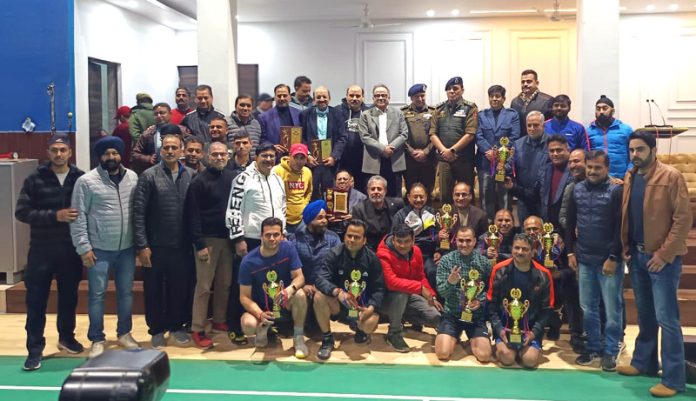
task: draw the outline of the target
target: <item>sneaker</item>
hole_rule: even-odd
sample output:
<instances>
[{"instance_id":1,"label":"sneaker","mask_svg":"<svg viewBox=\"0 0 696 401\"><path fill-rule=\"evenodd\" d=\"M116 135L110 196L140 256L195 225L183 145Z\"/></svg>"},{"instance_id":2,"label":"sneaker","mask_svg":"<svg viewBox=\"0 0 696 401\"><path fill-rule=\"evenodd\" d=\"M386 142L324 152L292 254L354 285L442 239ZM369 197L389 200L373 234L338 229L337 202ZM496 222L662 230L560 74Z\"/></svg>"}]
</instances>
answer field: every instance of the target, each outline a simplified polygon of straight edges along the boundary
<instances>
[{"instance_id":1,"label":"sneaker","mask_svg":"<svg viewBox=\"0 0 696 401\"><path fill-rule=\"evenodd\" d=\"M268 346L268 336L269 326L259 324L256 329L255 346L257 348L264 348Z\"/></svg>"},{"instance_id":2,"label":"sneaker","mask_svg":"<svg viewBox=\"0 0 696 401\"><path fill-rule=\"evenodd\" d=\"M328 360L330 357L335 345L334 338L332 334L322 335L322 342L320 347L317 353L317 358L321 360Z\"/></svg>"},{"instance_id":3,"label":"sneaker","mask_svg":"<svg viewBox=\"0 0 696 401\"><path fill-rule=\"evenodd\" d=\"M354 338L354 342L357 344L362 344L369 343L370 339L369 335L363 331L359 329L355 331Z\"/></svg>"},{"instance_id":4,"label":"sneaker","mask_svg":"<svg viewBox=\"0 0 696 401\"><path fill-rule=\"evenodd\" d=\"M629 376L636 376L641 375L641 372L636 368L631 365L623 365L617 367L616 370L620 375Z\"/></svg>"},{"instance_id":5,"label":"sneaker","mask_svg":"<svg viewBox=\"0 0 696 401\"><path fill-rule=\"evenodd\" d=\"M100 355L104 352L105 348L105 341L95 341L97 342L93 342L90 351L88 358L91 359L96 357Z\"/></svg>"},{"instance_id":6,"label":"sneaker","mask_svg":"<svg viewBox=\"0 0 696 401\"><path fill-rule=\"evenodd\" d=\"M60 340L58 344L58 349L62 351L64 350L71 354L78 354L84 352L84 346L74 338L71 338L66 340Z\"/></svg>"},{"instance_id":7,"label":"sneaker","mask_svg":"<svg viewBox=\"0 0 696 401\"><path fill-rule=\"evenodd\" d=\"M586 347L585 343L581 338L577 337L571 337L570 344L572 349L574 353L578 354L582 354L586 352Z\"/></svg>"},{"instance_id":8,"label":"sneaker","mask_svg":"<svg viewBox=\"0 0 696 401\"><path fill-rule=\"evenodd\" d=\"M626 348L626 343L624 341L620 341L618 344L619 348L619 355L620 355L625 352Z\"/></svg>"},{"instance_id":9,"label":"sneaker","mask_svg":"<svg viewBox=\"0 0 696 401\"><path fill-rule=\"evenodd\" d=\"M41 360L42 356L40 354L38 355L29 355L25 361L25 362L22 368L25 371L31 371L38 370L41 366Z\"/></svg>"},{"instance_id":10,"label":"sneaker","mask_svg":"<svg viewBox=\"0 0 696 401\"><path fill-rule=\"evenodd\" d=\"M165 335L164 333L160 333L152 336L151 341L151 345L153 349L157 349L157 350L165 348L167 344L166 343Z\"/></svg>"},{"instance_id":11,"label":"sneaker","mask_svg":"<svg viewBox=\"0 0 696 401\"><path fill-rule=\"evenodd\" d=\"M198 347L206 349L212 348L214 344L212 340L208 337L204 331L200 331L202 332L195 332L192 334L192 338L194 342Z\"/></svg>"},{"instance_id":12,"label":"sneaker","mask_svg":"<svg viewBox=\"0 0 696 401\"><path fill-rule=\"evenodd\" d=\"M616 363L617 357L613 355L606 354L602 356L601 365L601 367L603 371L612 372L616 371Z\"/></svg>"},{"instance_id":13,"label":"sneaker","mask_svg":"<svg viewBox=\"0 0 696 401\"><path fill-rule=\"evenodd\" d=\"M184 330L177 330L179 331L171 332L170 335L175 338L176 343L183 345L189 343L191 339L191 336Z\"/></svg>"},{"instance_id":14,"label":"sneaker","mask_svg":"<svg viewBox=\"0 0 696 401\"><path fill-rule=\"evenodd\" d=\"M659 383L651 387L649 391L652 395L659 398L663 398L672 397L677 394L677 390L668 387L661 383Z\"/></svg>"},{"instance_id":15,"label":"sneaker","mask_svg":"<svg viewBox=\"0 0 696 401\"><path fill-rule=\"evenodd\" d=\"M582 366L586 366L590 365L594 362L601 359L601 357L599 354L592 352L585 352L580 355L576 358L575 363Z\"/></svg>"},{"instance_id":16,"label":"sneaker","mask_svg":"<svg viewBox=\"0 0 696 401\"><path fill-rule=\"evenodd\" d=\"M123 335L118 337L118 343L123 347L127 349L135 349L140 348L140 346L135 340L132 336L131 333L127 333Z\"/></svg>"},{"instance_id":17,"label":"sneaker","mask_svg":"<svg viewBox=\"0 0 696 401\"><path fill-rule=\"evenodd\" d=\"M229 332L229 328L227 324L225 323L213 323L212 326L212 332L215 333L225 333Z\"/></svg>"},{"instance_id":18,"label":"sneaker","mask_svg":"<svg viewBox=\"0 0 696 401\"><path fill-rule=\"evenodd\" d=\"M402 333L394 333L390 334L386 334L385 339L386 343L390 345L396 351L402 353L406 353L410 352L410 348L403 338Z\"/></svg>"},{"instance_id":19,"label":"sneaker","mask_svg":"<svg viewBox=\"0 0 696 401\"><path fill-rule=\"evenodd\" d=\"M234 345L239 346L243 346L248 344L248 340L244 334L238 334L238 333L234 331L229 331L228 336L230 340Z\"/></svg>"},{"instance_id":20,"label":"sneaker","mask_svg":"<svg viewBox=\"0 0 696 401\"><path fill-rule=\"evenodd\" d=\"M295 350L295 354L294 354L297 359L305 359L308 355L308 349L304 339L304 335L297 335L293 337L293 343Z\"/></svg>"}]
</instances>

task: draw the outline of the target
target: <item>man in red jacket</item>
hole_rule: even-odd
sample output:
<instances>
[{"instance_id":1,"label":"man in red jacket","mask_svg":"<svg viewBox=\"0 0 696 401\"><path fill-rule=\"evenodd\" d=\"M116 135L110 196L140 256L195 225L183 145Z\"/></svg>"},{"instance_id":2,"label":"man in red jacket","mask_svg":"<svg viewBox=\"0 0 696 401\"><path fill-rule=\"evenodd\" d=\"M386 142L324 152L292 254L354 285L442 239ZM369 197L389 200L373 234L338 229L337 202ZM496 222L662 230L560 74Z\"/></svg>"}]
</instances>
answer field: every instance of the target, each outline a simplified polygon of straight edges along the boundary
<instances>
[{"instance_id":1,"label":"man in red jacket","mask_svg":"<svg viewBox=\"0 0 696 401\"><path fill-rule=\"evenodd\" d=\"M406 353L411 350L403 338L402 320L406 320L415 325L423 325L434 328L438 326L442 309L442 305L437 300L437 293L430 285L425 275L422 252L415 244L414 231L407 225L401 224L394 227L392 234L386 236L379 245L377 255L381 262L387 291L382 306L381 314L388 316L389 324L389 330L384 340L398 352Z\"/></svg>"}]
</instances>

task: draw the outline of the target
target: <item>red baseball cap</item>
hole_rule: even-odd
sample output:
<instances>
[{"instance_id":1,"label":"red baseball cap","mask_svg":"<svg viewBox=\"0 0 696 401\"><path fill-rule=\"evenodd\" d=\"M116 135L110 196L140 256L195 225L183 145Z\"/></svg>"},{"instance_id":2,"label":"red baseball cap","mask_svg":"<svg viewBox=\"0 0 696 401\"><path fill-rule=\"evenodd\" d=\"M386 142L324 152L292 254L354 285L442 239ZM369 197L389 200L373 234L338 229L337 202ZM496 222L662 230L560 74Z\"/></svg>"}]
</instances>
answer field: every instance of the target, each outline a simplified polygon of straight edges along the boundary
<instances>
[{"instance_id":1,"label":"red baseball cap","mask_svg":"<svg viewBox=\"0 0 696 401\"><path fill-rule=\"evenodd\" d=\"M131 113L131 108L127 106L122 106L117 109L117 113L116 114L115 119L119 119L120 117L125 116L129 117Z\"/></svg>"},{"instance_id":2,"label":"red baseball cap","mask_svg":"<svg viewBox=\"0 0 696 401\"><path fill-rule=\"evenodd\" d=\"M290 151L290 157L293 157L298 154L302 154L306 156L308 156L308 149L306 145L301 143L296 143L291 146Z\"/></svg>"}]
</instances>

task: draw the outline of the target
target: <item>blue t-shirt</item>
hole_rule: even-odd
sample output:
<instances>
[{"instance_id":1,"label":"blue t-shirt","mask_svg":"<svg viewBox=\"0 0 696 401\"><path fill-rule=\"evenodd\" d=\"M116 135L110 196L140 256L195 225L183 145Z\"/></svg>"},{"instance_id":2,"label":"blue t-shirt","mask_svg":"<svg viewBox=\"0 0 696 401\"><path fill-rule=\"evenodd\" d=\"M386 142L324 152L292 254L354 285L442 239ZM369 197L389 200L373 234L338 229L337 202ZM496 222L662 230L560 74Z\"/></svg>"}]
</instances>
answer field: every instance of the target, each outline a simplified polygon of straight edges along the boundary
<instances>
[{"instance_id":1,"label":"blue t-shirt","mask_svg":"<svg viewBox=\"0 0 696 401\"><path fill-rule=\"evenodd\" d=\"M527 300L532 298L533 285L532 280L532 270L534 267L524 273L515 267L514 266L511 273L512 275L512 287L521 290L521 296L518 302L523 303ZM521 331L523 332L527 329L531 329L533 322L529 321L525 322L528 318L528 314L525 313L519 323ZM513 329L513 322L511 318L507 316L507 314L505 310L501 308L501 317L504 323L507 319L507 325L508 329ZM513 299L510 293L502 294L503 298L507 298L508 302L512 302Z\"/></svg>"},{"instance_id":2,"label":"blue t-shirt","mask_svg":"<svg viewBox=\"0 0 696 401\"><path fill-rule=\"evenodd\" d=\"M644 198L646 186L646 181L644 175L636 173L633 177L629 201L629 242L632 244L644 244L644 231L643 212Z\"/></svg>"},{"instance_id":3,"label":"blue t-shirt","mask_svg":"<svg viewBox=\"0 0 696 401\"><path fill-rule=\"evenodd\" d=\"M258 304L261 309L269 311L272 310L272 299L264 292L264 283L267 286L271 285L270 279L274 279L274 282L284 287L289 286L292 280L291 275L291 271L301 269L302 265L296 250L292 243L285 241L281 241L278 251L275 255L268 257L263 257L260 252L260 247L255 248L244 257L241 263L239 274L239 285L252 286L252 300ZM271 271L275 272L275 277L268 277Z\"/></svg>"}]
</instances>

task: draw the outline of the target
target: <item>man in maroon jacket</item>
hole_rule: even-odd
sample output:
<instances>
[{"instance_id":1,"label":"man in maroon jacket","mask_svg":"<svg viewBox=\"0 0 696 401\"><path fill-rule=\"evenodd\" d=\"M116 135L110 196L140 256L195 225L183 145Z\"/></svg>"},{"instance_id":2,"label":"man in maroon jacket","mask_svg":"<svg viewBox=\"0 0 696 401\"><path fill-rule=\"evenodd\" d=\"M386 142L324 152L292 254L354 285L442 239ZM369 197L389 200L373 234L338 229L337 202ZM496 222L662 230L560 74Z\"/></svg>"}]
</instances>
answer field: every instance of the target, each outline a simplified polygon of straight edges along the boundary
<instances>
[{"instance_id":1,"label":"man in maroon jacket","mask_svg":"<svg viewBox=\"0 0 696 401\"><path fill-rule=\"evenodd\" d=\"M132 138L129 129L129 120L131 113L130 107L126 106L122 106L117 109L115 119L119 122L112 133L112 135L120 138L124 141L125 147L124 155L122 155L122 163L125 168L130 168L130 164L132 144Z\"/></svg>"},{"instance_id":2,"label":"man in maroon jacket","mask_svg":"<svg viewBox=\"0 0 696 401\"><path fill-rule=\"evenodd\" d=\"M401 224L394 227L392 234L386 236L379 245L377 255L381 262L387 291L382 306L381 314L388 316L389 328L385 340L390 345L398 352L406 353L411 350L403 338L402 319L410 322L415 325L423 325L434 328L438 326L442 309L442 305L437 300L437 293L430 285L425 275L422 252L415 244L414 231L407 225Z\"/></svg>"}]
</instances>

